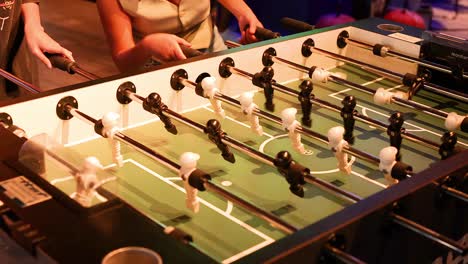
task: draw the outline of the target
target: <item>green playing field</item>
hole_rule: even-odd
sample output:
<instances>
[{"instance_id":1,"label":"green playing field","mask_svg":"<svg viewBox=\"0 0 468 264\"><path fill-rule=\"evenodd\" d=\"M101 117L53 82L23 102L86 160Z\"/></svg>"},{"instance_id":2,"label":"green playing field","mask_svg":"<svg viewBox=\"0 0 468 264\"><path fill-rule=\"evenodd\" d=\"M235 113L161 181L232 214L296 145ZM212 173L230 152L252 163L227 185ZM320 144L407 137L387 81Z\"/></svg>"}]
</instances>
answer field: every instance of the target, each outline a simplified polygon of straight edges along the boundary
<instances>
[{"instance_id":1,"label":"green playing field","mask_svg":"<svg viewBox=\"0 0 468 264\"><path fill-rule=\"evenodd\" d=\"M96 156L107 169L101 177L118 176L102 186L153 220L164 226L175 226L192 235L194 239L193 245L218 261L230 262L261 248L286 235L263 220L226 200L208 192L198 193L201 200L200 212L195 214L186 208L183 183L177 174L126 145L122 144L122 152L125 162L122 168L113 167L107 139L98 138L67 147L72 156ZM222 159L220 152L203 134L177 121L173 121L178 130L177 136L166 132L161 122L156 121L125 129L123 133L177 162L181 154L187 151L199 153L201 157L197 166L211 175L215 184L232 193L279 217L297 228L305 227L351 204L351 202L310 184L306 185L304 199L291 194L287 182L274 168L232 148L237 161L233 164ZM355 158L351 175L346 175L337 169L337 161L327 145L303 135L302 140L308 152L301 154L293 150L286 132L278 125L266 120L259 121L265 131L262 136L257 135L250 130L248 121L238 108L223 103L227 116L221 121L223 129L228 135L249 146L273 157L281 150L289 150L296 161L310 169L313 175L363 197L371 195L385 188L387 184L377 165ZM443 120L416 110L393 105L377 106L373 103L372 96L332 83L314 85L315 97L341 106L341 99L346 95L355 95L358 100L356 111L386 123L391 111L402 111L405 117L405 128L413 133L438 143L444 130ZM387 133L356 120L354 147L377 157L381 148L389 145ZM440 159L438 151L404 139L401 151L404 162L413 166L415 172L428 168L431 163ZM405 88L392 81L364 72L357 68L349 66L343 66L333 71L343 73L347 79L374 89L380 87L395 89ZM314 105L312 113L312 130L325 135L330 128L342 124L340 114ZM468 105L451 102L445 98L421 90L415 101L449 112L468 113ZM53 184L70 194L74 192L75 184L71 176L55 165L49 163L46 177ZM286 107L299 108L297 119L301 117L298 99L275 91L276 116ZM182 115L203 124L215 116L208 104ZM466 133L459 135L459 144L466 148L468 139ZM263 109L263 92L255 95L255 102ZM292 88L298 89L299 79L286 84ZM96 203L103 197L96 197Z\"/></svg>"}]
</instances>

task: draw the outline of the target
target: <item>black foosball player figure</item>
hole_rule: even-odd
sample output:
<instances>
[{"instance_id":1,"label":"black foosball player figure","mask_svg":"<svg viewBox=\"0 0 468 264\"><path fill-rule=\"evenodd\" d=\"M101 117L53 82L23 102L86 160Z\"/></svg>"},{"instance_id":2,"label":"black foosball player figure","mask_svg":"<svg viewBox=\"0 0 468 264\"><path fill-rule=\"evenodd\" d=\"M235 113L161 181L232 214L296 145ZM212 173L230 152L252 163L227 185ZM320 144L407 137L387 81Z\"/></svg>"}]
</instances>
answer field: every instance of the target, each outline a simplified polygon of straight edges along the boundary
<instances>
[{"instance_id":1,"label":"black foosball player figure","mask_svg":"<svg viewBox=\"0 0 468 264\"><path fill-rule=\"evenodd\" d=\"M313 84L312 82L308 80L304 80L299 86L300 90L298 97L298 99L301 105L302 111L302 125L309 127L311 127L312 123L312 121L310 117L311 113L312 105L312 100L314 99L313 88Z\"/></svg>"},{"instance_id":2,"label":"black foosball player figure","mask_svg":"<svg viewBox=\"0 0 468 264\"><path fill-rule=\"evenodd\" d=\"M296 163L292 158L291 154L287 151L281 151L277 153L275 158L274 163L281 175L285 177L290 186L290 191L294 194L300 197L304 197L304 191L303 186L305 183L304 176L311 172L306 168L301 165Z\"/></svg>"},{"instance_id":3,"label":"black foosball player figure","mask_svg":"<svg viewBox=\"0 0 468 264\"><path fill-rule=\"evenodd\" d=\"M275 108L273 101L274 90L272 84L273 80L274 72L273 68L269 66L266 66L259 72L253 75L252 82L255 85L263 88L266 101L265 102L265 108L270 111L274 111L274 106Z\"/></svg>"},{"instance_id":4,"label":"black foosball player figure","mask_svg":"<svg viewBox=\"0 0 468 264\"><path fill-rule=\"evenodd\" d=\"M441 138L442 143L441 144L439 148L439 154L441 155L441 159L443 160L448 158L461 151L459 149L455 147L457 142L457 136L455 132L451 131L446 131Z\"/></svg>"},{"instance_id":5,"label":"black foosball player figure","mask_svg":"<svg viewBox=\"0 0 468 264\"><path fill-rule=\"evenodd\" d=\"M145 110L157 115L164 124L165 129L169 132L173 134L177 134L177 130L176 126L172 123L170 118L166 115L163 113L169 108L162 101L161 97L158 93L152 93L147 96L143 102L143 107Z\"/></svg>"},{"instance_id":6,"label":"black foosball player figure","mask_svg":"<svg viewBox=\"0 0 468 264\"><path fill-rule=\"evenodd\" d=\"M390 139L390 145L396 148L398 151L396 155L396 160L399 161L401 160L401 155L400 151L402 140L402 135L401 135L405 130L406 129L402 128L404 121L403 114L399 112L396 112L391 115L388 120L389 120L389 125L387 129L387 134L389 135Z\"/></svg>"},{"instance_id":7,"label":"black foosball player figure","mask_svg":"<svg viewBox=\"0 0 468 264\"><path fill-rule=\"evenodd\" d=\"M222 157L226 160L232 163L236 162L235 161L235 158L233 154L225 143L222 142L222 138L227 134L221 129L221 125L219 121L215 119L211 119L207 121L206 127L204 133L209 135L208 136L209 140L216 144L218 148L222 153Z\"/></svg>"},{"instance_id":8,"label":"black foosball player figure","mask_svg":"<svg viewBox=\"0 0 468 264\"><path fill-rule=\"evenodd\" d=\"M343 137L349 144L354 144L354 140L355 140L353 133L355 122L355 115L357 112L355 109L356 103L356 99L353 95L349 95L345 97L344 97L341 103L342 103L343 106L341 110L340 114L343 119L344 127L345 131Z\"/></svg>"}]
</instances>

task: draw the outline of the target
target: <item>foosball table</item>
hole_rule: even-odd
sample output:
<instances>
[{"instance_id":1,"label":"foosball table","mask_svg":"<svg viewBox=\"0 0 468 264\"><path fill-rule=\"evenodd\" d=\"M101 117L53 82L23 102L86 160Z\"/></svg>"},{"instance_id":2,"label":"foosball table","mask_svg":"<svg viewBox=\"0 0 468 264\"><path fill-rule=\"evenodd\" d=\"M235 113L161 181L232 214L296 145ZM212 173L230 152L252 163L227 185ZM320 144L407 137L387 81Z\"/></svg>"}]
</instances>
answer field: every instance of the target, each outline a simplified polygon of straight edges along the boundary
<instances>
[{"instance_id":1,"label":"foosball table","mask_svg":"<svg viewBox=\"0 0 468 264\"><path fill-rule=\"evenodd\" d=\"M157 252L165 263L261 263L465 263L467 247L468 100L466 86L452 90L431 79L431 71L442 71L463 83L467 75L458 67L447 67L420 59L421 32L377 19L369 19L342 26L310 31L158 66L154 70L99 79L30 96L10 102L0 102L1 141L0 198L5 204L2 215L5 228L22 245L33 253L60 263L100 263L106 254L116 249L131 246L143 247Z\"/></svg>"}]
</instances>

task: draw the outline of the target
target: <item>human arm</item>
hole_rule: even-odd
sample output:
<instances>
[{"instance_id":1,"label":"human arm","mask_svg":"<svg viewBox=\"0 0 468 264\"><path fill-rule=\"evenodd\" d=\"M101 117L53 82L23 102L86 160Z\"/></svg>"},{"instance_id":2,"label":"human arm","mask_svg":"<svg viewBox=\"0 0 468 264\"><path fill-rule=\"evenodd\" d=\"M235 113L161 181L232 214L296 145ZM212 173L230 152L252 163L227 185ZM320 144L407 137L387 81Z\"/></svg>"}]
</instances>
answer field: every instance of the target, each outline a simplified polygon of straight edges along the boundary
<instances>
[{"instance_id":1,"label":"human arm","mask_svg":"<svg viewBox=\"0 0 468 264\"><path fill-rule=\"evenodd\" d=\"M112 56L118 68L122 71L126 71L144 65L151 57L163 62L167 61L184 59L186 58L179 45L191 46L188 42L183 39L171 34L161 33L156 33L145 36L141 41L135 43L133 37L131 19L122 9L117 0L98 0L97 5L102 24L111 48Z\"/></svg>"},{"instance_id":2,"label":"human arm","mask_svg":"<svg viewBox=\"0 0 468 264\"><path fill-rule=\"evenodd\" d=\"M24 27L25 37L28 47L32 54L41 60L48 68L52 68L51 62L49 60L44 54L44 52L55 54L61 54L70 59L74 60L70 51L64 48L54 40L46 33L41 25L40 17L39 8L38 4L34 2L28 2L21 5L21 10L24 21Z\"/></svg>"},{"instance_id":3,"label":"human arm","mask_svg":"<svg viewBox=\"0 0 468 264\"><path fill-rule=\"evenodd\" d=\"M242 0L217 0L236 17L238 21L239 28L241 32L241 43L251 43L259 40L254 36L257 27L263 27L262 23L258 19L248 5Z\"/></svg>"}]
</instances>

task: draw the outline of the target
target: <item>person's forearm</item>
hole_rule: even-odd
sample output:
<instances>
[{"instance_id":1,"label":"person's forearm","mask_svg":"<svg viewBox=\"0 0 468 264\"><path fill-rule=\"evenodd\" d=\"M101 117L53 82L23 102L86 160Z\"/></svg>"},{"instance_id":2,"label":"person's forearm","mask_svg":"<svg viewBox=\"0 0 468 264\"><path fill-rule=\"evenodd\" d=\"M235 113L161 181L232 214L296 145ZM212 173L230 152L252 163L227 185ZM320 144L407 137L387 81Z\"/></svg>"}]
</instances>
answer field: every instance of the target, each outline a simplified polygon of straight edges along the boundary
<instances>
[{"instance_id":1,"label":"person's forearm","mask_svg":"<svg viewBox=\"0 0 468 264\"><path fill-rule=\"evenodd\" d=\"M22 15L24 20L25 26L25 27L34 28L35 30L39 30L43 31L44 30L42 26L41 25L41 21L40 17L39 6L37 3L32 2L30 3L25 3L21 5Z\"/></svg>"},{"instance_id":2,"label":"person's forearm","mask_svg":"<svg viewBox=\"0 0 468 264\"><path fill-rule=\"evenodd\" d=\"M140 68L148 62L151 57L145 46L145 39L143 39L131 48L112 55L114 60L114 61L121 72L129 71Z\"/></svg>"}]
</instances>

